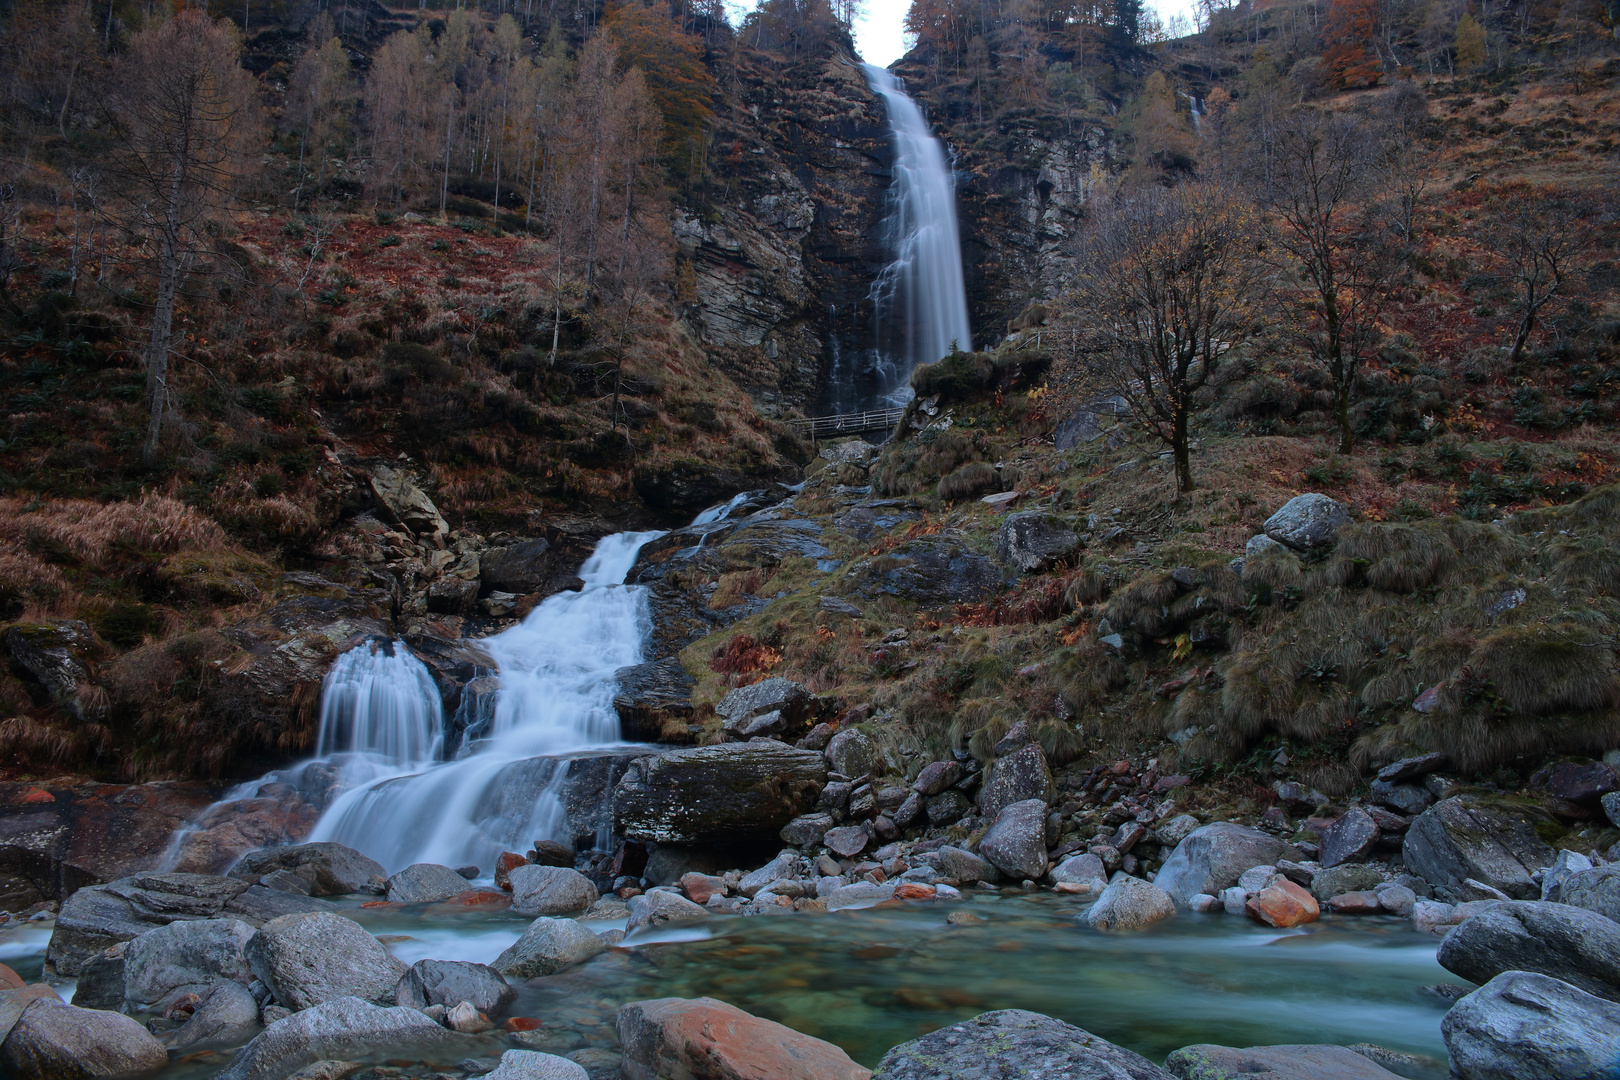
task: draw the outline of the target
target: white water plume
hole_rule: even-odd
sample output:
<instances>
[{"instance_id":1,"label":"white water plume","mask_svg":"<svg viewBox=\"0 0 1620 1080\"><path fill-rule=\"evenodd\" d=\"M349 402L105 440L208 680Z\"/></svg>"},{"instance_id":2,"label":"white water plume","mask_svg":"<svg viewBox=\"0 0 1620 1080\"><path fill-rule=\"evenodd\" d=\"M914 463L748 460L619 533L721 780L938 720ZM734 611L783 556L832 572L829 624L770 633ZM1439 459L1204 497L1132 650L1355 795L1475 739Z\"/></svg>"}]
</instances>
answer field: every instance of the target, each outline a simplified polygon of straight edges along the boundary
<instances>
[{"instance_id":1,"label":"white water plume","mask_svg":"<svg viewBox=\"0 0 1620 1080\"><path fill-rule=\"evenodd\" d=\"M909 398L908 376L917 365L937 361L955 348L971 350L973 345L967 307L957 219L953 173L942 143L934 136L917 103L906 94L899 79L885 69L869 64L864 66L871 87L885 102L895 149L894 176L887 230L896 256L873 285L881 362L880 397L893 401Z\"/></svg>"}]
</instances>

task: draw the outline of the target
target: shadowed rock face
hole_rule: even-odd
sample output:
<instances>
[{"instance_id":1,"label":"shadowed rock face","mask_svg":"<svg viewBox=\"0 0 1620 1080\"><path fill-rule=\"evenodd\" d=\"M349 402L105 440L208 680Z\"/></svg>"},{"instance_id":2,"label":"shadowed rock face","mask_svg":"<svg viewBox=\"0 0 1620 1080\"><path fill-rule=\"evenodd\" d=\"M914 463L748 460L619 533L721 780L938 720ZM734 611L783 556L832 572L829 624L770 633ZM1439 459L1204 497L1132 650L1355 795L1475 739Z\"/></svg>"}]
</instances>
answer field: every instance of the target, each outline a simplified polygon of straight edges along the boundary
<instances>
[{"instance_id":1,"label":"shadowed rock face","mask_svg":"<svg viewBox=\"0 0 1620 1080\"><path fill-rule=\"evenodd\" d=\"M877 1080L1006 1080L1046 1075L1072 1080L1174 1080L1171 1074L1143 1057L1057 1019L1024 1010L1000 1010L981 1014L898 1046L886 1053L872 1076Z\"/></svg>"},{"instance_id":2,"label":"shadowed rock face","mask_svg":"<svg viewBox=\"0 0 1620 1080\"><path fill-rule=\"evenodd\" d=\"M1409 869L1438 887L1456 889L1471 877L1518 899L1539 898L1539 889L1531 875L1554 860L1555 853L1539 835L1529 811L1501 805L1493 805L1472 796L1458 796L1439 802L1414 820L1403 844L1403 857Z\"/></svg>"},{"instance_id":3,"label":"shadowed rock face","mask_svg":"<svg viewBox=\"0 0 1620 1080\"><path fill-rule=\"evenodd\" d=\"M826 779L827 766L823 755L769 740L676 750L660 757L639 759L620 782L614 796L618 827L627 838L673 844L732 843L771 838L789 821L812 807Z\"/></svg>"}]
</instances>

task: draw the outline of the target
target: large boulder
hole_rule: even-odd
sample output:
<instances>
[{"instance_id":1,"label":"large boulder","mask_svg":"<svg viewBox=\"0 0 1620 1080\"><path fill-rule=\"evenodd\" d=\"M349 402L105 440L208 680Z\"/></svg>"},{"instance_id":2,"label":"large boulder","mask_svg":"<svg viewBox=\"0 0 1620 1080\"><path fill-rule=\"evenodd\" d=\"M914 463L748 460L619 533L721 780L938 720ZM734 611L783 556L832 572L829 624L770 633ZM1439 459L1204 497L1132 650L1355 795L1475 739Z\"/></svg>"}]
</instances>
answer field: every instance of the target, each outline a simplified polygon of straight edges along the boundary
<instances>
[{"instance_id":1,"label":"large boulder","mask_svg":"<svg viewBox=\"0 0 1620 1080\"><path fill-rule=\"evenodd\" d=\"M1241 1080L1246 1077L1260 1077L1269 1080L1399 1080L1399 1076L1347 1047L1316 1044L1289 1044L1240 1048L1208 1044L1198 1044L1177 1049L1166 1058L1165 1069L1182 1080Z\"/></svg>"},{"instance_id":2,"label":"large boulder","mask_svg":"<svg viewBox=\"0 0 1620 1080\"><path fill-rule=\"evenodd\" d=\"M448 534L449 526L430 498L410 476L389 466L379 465L370 473L370 485L383 516L413 533L429 537L442 537Z\"/></svg>"},{"instance_id":3,"label":"large boulder","mask_svg":"<svg viewBox=\"0 0 1620 1080\"><path fill-rule=\"evenodd\" d=\"M1032 742L998 759L989 767L987 779L981 788L978 798L981 810L986 816L993 817L1010 804L1033 799L1050 804L1055 794L1054 780L1045 754L1039 744Z\"/></svg>"},{"instance_id":4,"label":"large boulder","mask_svg":"<svg viewBox=\"0 0 1620 1080\"><path fill-rule=\"evenodd\" d=\"M1504 902L1467 920L1446 934L1437 957L1443 967L1475 983L1483 984L1505 971L1525 971L1552 976L1594 995L1620 1001L1620 924L1593 912L1558 902Z\"/></svg>"},{"instance_id":5,"label":"large boulder","mask_svg":"<svg viewBox=\"0 0 1620 1080\"><path fill-rule=\"evenodd\" d=\"M1343 506L1329 497L1318 493L1306 493L1290 499L1263 524L1265 535L1278 542L1298 550L1323 547L1332 543L1341 529L1351 521L1350 516Z\"/></svg>"},{"instance_id":6,"label":"large boulder","mask_svg":"<svg viewBox=\"0 0 1620 1080\"><path fill-rule=\"evenodd\" d=\"M999 870L1016 880L1038 880L1047 873L1047 851L1045 843L1045 822L1047 803L1039 799L1031 799L1011 804L1000 811L979 843L979 853Z\"/></svg>"},{"instance_id":7,"label":"large boulder","mask_svg":"<svg viewBox=\"0 0 1620 1080\"><path fill-rule=\"evenodd\" d=\"M395 991L394 1000L397 1005L419 1008L435 1005L453 1007L463 1001L471 1002L478 1011L493 1017L505 1012L517 996L517 991L511 987L497 970L489 965L468 962L425 959L415 963L400 981Z\"/></svg>"},{"instance_id":8,"label":"large boulder","mask_svg":"<svg viewBox=\"0 0 1620 1080\"><path fill-rule=\"evenodd\" d=\"M78 976L83 964L118 942L129 941L158 926L181 920L237 917L251 924L264 921L253 914L261 895L272 891L240 880L196 874L140 874L76 891L61 907L46 955L60 976ZM323 903L303 897L281 894L289 903Z\"/></svg>"},{"instance_id":9,"label":"large boulder","mask_svg":"<svg viewBox=\"0 0 1620 1080\"><path fill-rule=\"evenodd\" d=\"M7 1076L30 1080L84 1080L149 1072L167 1066L169 1057L161 1045L136 1020L115 1012L83 1009L45 998L34 1000L23 1010L0 1047L0 1060Z\"/></svg>"},{"instance_id":10,"label":"large boulder","mask_svg":"<svg viewBox=\"0 0 1620 1080\"><path fill-rule=\"evenodd\" d=\"M1048 1016L1023 1010L1012 1009L989 1012L939 1029L920 1038L895 1046L884 1055L873 1075L873 1080L1034 1080L1047 1077L1064 1080L1172 1080L1172 1075L1147 1059L1074 1026Z\"/></svg>"},{"instance_id":11,"label":"large boulder","mask_svg":"<svg viewBox=\"0 0 1620 1080\"><path fill-rule=\"evenodd\" d=\"M1152 883L1126 875L1120 875L1108 884L1084 916L1087 923L1096 929L1105 931L1142 929L1174 916L1177 908L1170 895Z\"/></svg>"},{"instance_id":12,"label":"large boulder","mask_svg":"<svg viewBox=\"0 0 1620 1080\"><path fill-rule=\"evenodd\" d=\"M181 1027L166 1037L165 1042L170 1049L186 1053L196 1050L239 1046L251 1039L258 1032L261 1013L259 1003L247 987L235 982L224 982L214 986L206 992L190 1017Z\"/></svg>"},{"instance_id":13,"label":"large boulder","mask_svg":"<svg viewBox=\"0 0 1620 1080\"><path fill-rule=\"evenodd\" d=\"M999 881L1002 875L1000 871L984 857L955 846L947 846L938 849L940 870L948 877L964 883Z\"/></svg>"},{"instance_id":14,"label":"large boulder","mask_svg":"<svg viewBox=\"0 0 1620 1080\"><path fill-rule=\"evenodd\" d=\"M703 907L671 891L658 890L630 898L626 934L632 934L644 929L653 930L674 926L690 925L706 921L711 913Z\"/></svg>"},{"instance_id":15,"label":"large boulder","mask_svg":"<svg viewBox=\"0 0 1620 1080\"><path fill-rule=\"evenodd\" d=\"M686 671L677 655L659 660L620 668L615 674L617 689L612 703L619 717L622 736L628 740L681 743L693 742L690 726L693 709L691 694L696 682Z\"/></svg>"},{"instance_id":16,"label":"large boulder","mask_svg":"<svg viewBox=\"0 0 1620 1080\"><path fill-rule=\"evenodd\" d=\"M1370 853L1380 837L1380 828L1369 813L1360 807L1353 807L1322 831L1320 864L1327 869L1347 863L1358 862Z\"/></svg>"},{"instance_id":17,"label":"large boulder","mask_svg":"<svg viewBox=\"0 0 1620 1080\"><path fill-rule=\"evenodd\" d=\"M1571 874L1563 883L1560 892L1561 902L1595 912L1620 924L1620 865L1611 864Z\"/></svg>"},{"instance_id":18,"label":"large boulder","mask_svg":"<svg viewBox=\"0 0 1620 1080\"><path fill-rule=\"evenodd\" d=\"M1493 887L1513 898L1527 900L1539 897L1539 888L1532 878L1536 871L1553 863L1556 853L1537 832L1538 815L1531 809L1491 803L1475 796L1463 795L1441 800L1414 820L1404 839L1403 854L1407 869L1432 884L1456 893L1470 877Z\"/></svg>"},{"instance_id":19,"label":"large boulder","mask_svg":"<svg viewBox=\"0 0 1620 1080\"><path fill-rule=\"evenodd\" d=\"M619 829L627 838L666 844L732 843L774 838L784 824L812 808L826 779L827 765L821 754L766 740L679 749L660 756L636 759L615 789L614 804Z\"/></svg>"},{"instance_id":20,"label":"large boulder","mask_svg":"<svg viewBox=\"0 0 1620 1080\"><path fill-rule=\"evenodd\" d=\"M813 698L801 684L784 678L770 678L729 692L714 708L722 719L724 731L743 738L761 735L780 735L800 728L809 716Z\"/></svg>"},{"instance_id":21,"label":"large boulder","mask_svg":"<svg viewBox=\"0 0 1620 1080\"><path fill-rule=\"evenodd\" d=\"M517 942L502 952L492 966L502 975L524 979L549 975L599 954L607 949L607 944L597 935L571 919L543 917L534 920Z\"/></svg>"},{"instance_id":22,"label":"large boulder","mask_svg":"<svg viewBox=\"0 0 1620 1080\"><path fill-rule=\"evenodd\" d=\"M442 865L429 863L415 863L387 879L387 898L390 903L436 903L450 898L467 889L467 881L453 870Z\"/></svg>"},{"instance_id":23,"label":"large boulder","mask_svg":"<svg viewBox=\"0 0 1620 1080\"><path fill-rule=\"evenodd\" d=\"M343 996L275 1022L238 1052L215 1080L280 1080L317 1061L342 1061L368 1057L383 1049L414 1058L428 1056L453 1062L479 1045L471 1037L452 1032L416 1009L400 1007L380 1007L353 997Z\"/></svg>"},{"instance_id":24,"label":"large boulder","mask_svg":"<svg viewBox=\"0 0 1620 1080\"><path fill-rule=\"evenodd\" d=\"M244 949L256 930L237 919L213 919L177 922L150 930L129 942L124 951L124 1001L138 1007L151 1008L176 993L202 993L219 982L228 981L246 985L253 977Z\"/></svg>"},{"instance_id":25,"label":"large boulder","mask_svg":"<svg viewBox=\"0 0 1620 1080\"><path fill-rule=\"evenodd\" d=\"M269 920L249 941L245 951L254 975L264 983L281 1004L297 1012L338 998L355 997L366 1001L391 1003L406 966L391 955L379 941L355 921L336 914L323 912L288 915Z\"/></svg>"},{"instance_id":26,"label":"large boulder","mask_svg":"<svg viewBox=\"0 0 1620 1080\"><path fill-rule=\"evenodd\" d=\"M258 878L280 871L287 871L307 881L309 895L318 897L346 895L360 892L376 879L386 879L388 875L381 864L353 849L334 842L316 842L250 852L229 871L229 876L237 878Z\"/></svg>"},{"instance_id":27,"label":"large boulder","mask_svg":"<svg viewBox=\"0 0 1620 1080\"><path fill-rule=\"evenodd\" d=\"M576 574L579 561L574 552L557 547L543 537L519 542L503 547L489 549L481 553L478 565L480 591L485 595L497 591L520 595L540 594L544 596L578 587L580 582Z\"/></svg>"},{"instance_id":28,"label":"large boulder","mask_svg":"<svg viewBox=\"0 0 1620 1080\"><path fill-rule=\"evenodd\" d=\"M1453 1077L1462 1080L1593 1080L1612 1076L1620 1055L1620 1004L1588 994L1558 978L1511 970L1495 976L1489 983L1458 1001L1442 1019L1442 1033L1449 1052Z\"/></svg>"},{"instance_id":29,"label":"large boulder","mask_svg":"<svg viewBox=\"0 0 1620 1080\"><path fill-rule=\"evenodd\" d=\"M1036 511L1028 511L1008 515L997 532L997 553L999 558L1026 574L1045 571L1058 562L1074 555L1081 547L1080 537L1066 521L1052 515Z\"/></svg>"},{"instance_id":30,"label":"large boulder","mask_svg":"<svg viewBox=\"0 0 1620 1080\"><path fill-rule=\"evenodd\" d=\"M1157 875L1154 882L1183 907L1196 894L1216 895L1235 884L1243 872L1255 866L1272 865L1283 859L1298 861L1303 857L1297 850L1278 838L1254 828L1227 822L1216 822L1193 830L1178 844Z\"/></svg>"},{"instance_id":31,"label":"large boulder","mask_svg":"<svg viewBox=\"0 0 1620 1080\"><path fill-rule=\"evenodd\" d=\"M771 1077L798 1080L867 1080L872 1073L856 1063L839 1047L752 1015L722 1001L708 998L668 998L629 1002L618 1010L616 1027L622 1049L623 1080L662 1080L671 1076L688 1080L764 1080Z\"/></svg>"},{"instance_id":32,"label":"large boulder","mask_svg":"<svg viewBox=\"0 0 1620 1080\"><path fill-rule=\"evenodd\" d=\"M171 836L207 808L218 796L218 789L203 783L164 782L138 785L88 784L75 786L4 781L0 786L0 910L16 912L45 901L64 901L81 887L106 883L150 868L157 863Z\"/></svg>"},{"instance_id":33,"label":"large boulder","mask_svg":"<svg viewBox=\"0 0 1620 1080\"><path fill-rule=\"evenodd\" d=\"M599 899L598 888L587 878L574 869L553 866L525 865L511 870L508 875L513 897L512 909L515 914L531 916L571 914L583 911Z\"/></svg>"}]
</instances>

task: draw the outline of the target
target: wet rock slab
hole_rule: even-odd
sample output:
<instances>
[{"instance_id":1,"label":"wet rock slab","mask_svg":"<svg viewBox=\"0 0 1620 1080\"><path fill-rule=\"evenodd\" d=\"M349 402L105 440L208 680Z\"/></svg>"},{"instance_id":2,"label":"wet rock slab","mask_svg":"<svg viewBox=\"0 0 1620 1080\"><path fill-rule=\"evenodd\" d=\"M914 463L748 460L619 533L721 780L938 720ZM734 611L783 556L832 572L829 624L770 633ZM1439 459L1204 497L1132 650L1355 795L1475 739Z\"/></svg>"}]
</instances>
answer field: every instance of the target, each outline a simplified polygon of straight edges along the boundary
<instances>
[{"instance_id":1,"label":"wet rock slab","mask_svg":"<svg viewBox=\"0 0 1620 1080\"><path fill-rule=\"evenodd\" d=\"M665 998L627 1003L618 1012L616 1026L623 1052L622 1075L626 1080L662 1080L671 1076L692 1080L749 1080L767 1077L800 1080L866 1080L873 1074L850 1059L842 1049L712 998Z\"/></svg>"},{"instance_id":2,"label":"wet rock slab","mask_svg":"<svg viewBox=\"0 0 1620 1080\"><path fill-rule=\"evenodd\" d=\"M1172 1074L1145 1058L1072 1025L1044 1015L1023 1010L1001 1010L982 1014L895 1047L886 1053L873 1074L873 1080L1033 1080L1049 1077L1065 1080L1173 1080Z\"/></svg>"},{"instance_id":3,"label":"wet rock slab","mask_svg":"<svg viewBox=\"0 0 1620 1080\"><path fill-rule=\"evenodd\" d=\"M1182 1080L1240 1080L1247 1077L1262 1077L1269 1080L1397 1080L1399 1076L1349 1048L1331 1045L1281 1045L1240 1048L1208 1044L1199 1044L1175 1050L1166 1060L1165 1069Z\"/></svg>"}]
</instances>

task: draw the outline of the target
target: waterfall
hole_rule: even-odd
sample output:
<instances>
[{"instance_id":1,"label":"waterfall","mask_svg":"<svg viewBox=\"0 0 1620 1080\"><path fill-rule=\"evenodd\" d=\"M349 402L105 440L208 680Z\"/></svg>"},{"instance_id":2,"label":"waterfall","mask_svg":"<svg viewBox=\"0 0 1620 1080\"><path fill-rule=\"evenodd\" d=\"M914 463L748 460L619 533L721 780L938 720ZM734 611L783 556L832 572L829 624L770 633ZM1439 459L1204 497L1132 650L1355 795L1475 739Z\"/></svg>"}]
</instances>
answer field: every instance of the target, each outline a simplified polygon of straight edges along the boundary
<instances>
[{"instance_id":1,"label":"waterfall","mask_svg":"<svg viewBox=\"0 0 1620 1080\"><path fill-rule=\"evenodd\" d=\"M398 766L420 766L438 757L442 741L440 693L426 667L410 653L402 642L370 640L340 656L324 681L316 754L324 758L345 750L374 755Z\"/></svg>"},{"instance_id":2,"label":"waterfall","mask_svg":"<svg viewBox=\"0 0 1620 1080\"><path fill-rule=\"evenodd\" d=\"M954 177L942 143L934 136L918 105L905 93L900 81L885 68L864 65L871 88L884 100L896 151L886 231L895 258L874 283L873 300L877 316L879 348L878 399L893 402L909 399L909 373L919 364L935 362L953 349L972 350L956 213Z\"/></svg>"},{"instance_id":3,"label":"waterfall","mask_svg":"<svg viewBox=\"0 0 1620 1080\"><path fill-rule=\"evenodd\" d=\"M317 823L310 840L339 842L362 851L393 871L417 861L489 867L501 850L519 850L544 837L569 842L574 838L557 834L565 817L561 792L571 770L568 755L619 743L619 723L613 704L615 671L642 660L642 643L651 625L645 588L623 585L641 546L660 532L633 532L604 537L580 571L584 589L550 596L519 624L480 643L497 664L499 686L487 735L455 761L433 763L407 774L386 776L353 786L336 798Z\"/></svg>"}]
</instances>

